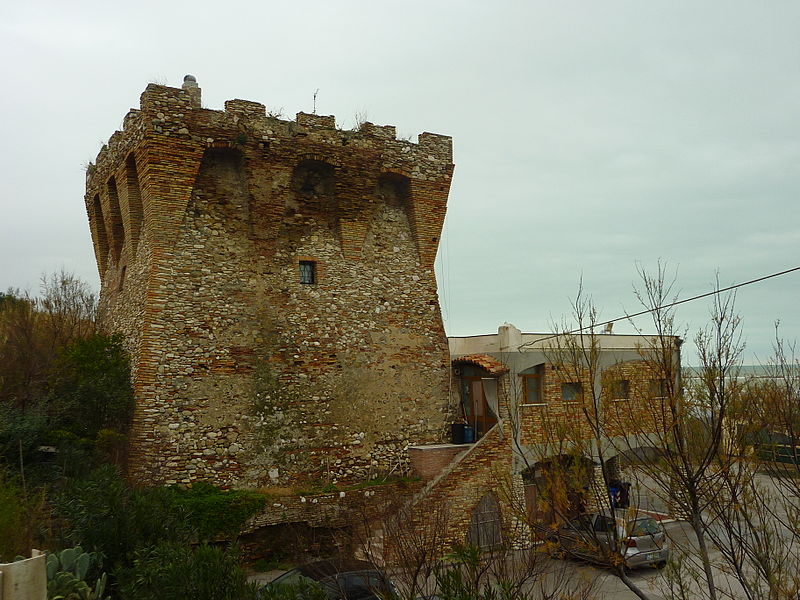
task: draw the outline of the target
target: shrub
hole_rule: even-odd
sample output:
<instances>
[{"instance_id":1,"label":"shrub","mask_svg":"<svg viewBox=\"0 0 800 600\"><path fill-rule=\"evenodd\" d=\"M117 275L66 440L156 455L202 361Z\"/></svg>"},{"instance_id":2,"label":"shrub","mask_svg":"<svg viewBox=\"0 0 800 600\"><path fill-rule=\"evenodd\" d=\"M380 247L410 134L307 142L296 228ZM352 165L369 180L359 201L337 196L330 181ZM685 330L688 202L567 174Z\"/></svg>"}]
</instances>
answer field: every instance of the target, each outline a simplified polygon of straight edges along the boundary
<instances>
[{"instance_id":1,"label":"shrub","mask_svg":"<svg viewBox=\"0 0 800 600\"><path fill-rule=\"evenodd\" d=\"M220 537L232 538L237 536L248 519L264 507L266 500L265 496L255 492L240 490L223 491L208 482L198 482L187 488L173 488L175 505L184 509L191 526L197 533L200 540L213 540Z\"/></svg>"},{"instance_id":2,"label":"shrub","mask_svg":"<svg viewBox=\"0 0 800 600\"><path fill-rule=\"evenodd\" d=\"M239 564L236 552L205 544L193 549L187 546L171 543L162 543L152 547L141 549L135 553L132 566L119 573L119 595L125 600L182 600L189 598L196 600L248 600L256 598L256 586L247 583L245 575Z\"/></svg>"},{"instance_id":3,"label":"shrub","mask_svg":"<svg viewBox=\"0 0 800 600\"><path fill-rule=\"evenodd\" d=\"M95 470L85 479L73 481L56 497L55 505L58 515L67 520L69 527L67 537L73 542L93 551L102 553L112 569L126 561L139 548L152 546L162 541L187 542L193 536L185 512L181 507L174 505L174 492L167 488L132 489L121 477L115 467L107 465Z\"/></svg>"},{"instance_id":4,"label":"shrub","mask_svg":"<svg viewBox=\"0 0 800 600\"><path fill-rule=\"evenodd\" d=\"M96 455L99 460L106 463L110 463L121 467L125 465L127 461L128 445L128 437L124 434L109 428L105 428L98 431L95 442Z\"/></svg>"},{"instance_id":5,"label":"shrub","mask_svg":"<svg viewBox=\"0 0 800 600\"><path fill-rule=\"evenodd\" d=\"M295 583L280 585L267 586L262 589L259 595L259 600L327 600L328 597L320 584L316 582L302 580Z\"/></svg>"},{"instance_id":6,"label":"shrub","mask_svg":"<svg viewBox=\"0 0 800 600\"><path fill-rule=\"evenodd\" d=\"M15 555L23 555L28 556L36 541L41 524L45 521L44 502L44 497L42 493L27 494L17 479L10 476L0 466L0 562L10 561Z\"/></svg>"}]
</instances>

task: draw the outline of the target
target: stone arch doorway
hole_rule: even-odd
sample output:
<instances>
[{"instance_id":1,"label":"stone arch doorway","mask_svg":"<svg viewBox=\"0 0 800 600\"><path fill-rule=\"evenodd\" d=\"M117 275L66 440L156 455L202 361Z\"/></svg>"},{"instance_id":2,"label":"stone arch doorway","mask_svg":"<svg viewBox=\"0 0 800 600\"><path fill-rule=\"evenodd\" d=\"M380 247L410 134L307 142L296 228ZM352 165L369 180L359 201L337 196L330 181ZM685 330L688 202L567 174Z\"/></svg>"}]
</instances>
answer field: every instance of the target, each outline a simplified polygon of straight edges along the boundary
<instances>
[{"instance_id":1,"label":"stone arch doorway","mask_svg":"<svg viewBox=\"0 0 800 600\"><path fill-rule=\"evenodd\" d=\"M467 543L483 549L489 549L498 546L502 541L501 515L500 506L495 494L489 492L482 497L478 504L472 512L469 530L467 536Z\"/></svg>"}]
</instances>

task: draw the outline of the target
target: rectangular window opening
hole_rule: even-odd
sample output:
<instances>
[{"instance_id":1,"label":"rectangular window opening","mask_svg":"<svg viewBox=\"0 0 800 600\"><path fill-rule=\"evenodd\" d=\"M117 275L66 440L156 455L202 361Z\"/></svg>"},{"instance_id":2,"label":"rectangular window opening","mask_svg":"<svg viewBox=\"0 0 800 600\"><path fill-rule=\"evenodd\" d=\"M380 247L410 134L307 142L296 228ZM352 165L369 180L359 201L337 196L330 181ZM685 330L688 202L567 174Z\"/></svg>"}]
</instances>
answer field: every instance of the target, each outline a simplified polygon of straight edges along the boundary
<instances>
[{"instance_id":1,"label":"rectangular window opening","mask_svg":"<svg viewBox=\"0 0 800 600\"><path fill-rule=\"evenodd\" d=\"M562 401L569 403L579 403L583 401L583 391L582 384L577 382L570 382L566 383L562 383L561 388Z\"/></svg>"},{"instance_id":2,"label":"rectangular window opening","mask_svg":"<svg viewBox=\"0 0 800 600\"><path fill-rule=\"evenodd\" d=\"M620 379L622 380L616 380L611 383L611 399L617 401L628 400L630 396L630 380Z\"/></svg>"},{"instance_id":3,"label":"rectangular window opening","mask_svg":"<svg viewBox=\"0 0 800 600\"><path fill-rule=\"evenodd\" d=\"M539 365L521 374L523 386L524 405L540 405L545 404L543 384L544 376L544 370L543 365Z\"/></svg>"},{"instance_id":4,"label":"rectangular window opening","mask_svg":"<svg viewBox=\"0 0 800 600\"><path fill-rule=\"evenodd\" d=\"M316 284L317 280L316 265L316 261L300 260L299 264L300 284Z\"/></svg>"},{"instance_id":5,"label":"rectangular window opening","mask_svg":"<svg viewBox=\"0 0 800 600\"><path fill-rule=\"evenodd\" d=\"M668 387L666 379L651 379L649 383L649 394L651 398L664 398L668 396Z\"/></svg>"}]
</instances>

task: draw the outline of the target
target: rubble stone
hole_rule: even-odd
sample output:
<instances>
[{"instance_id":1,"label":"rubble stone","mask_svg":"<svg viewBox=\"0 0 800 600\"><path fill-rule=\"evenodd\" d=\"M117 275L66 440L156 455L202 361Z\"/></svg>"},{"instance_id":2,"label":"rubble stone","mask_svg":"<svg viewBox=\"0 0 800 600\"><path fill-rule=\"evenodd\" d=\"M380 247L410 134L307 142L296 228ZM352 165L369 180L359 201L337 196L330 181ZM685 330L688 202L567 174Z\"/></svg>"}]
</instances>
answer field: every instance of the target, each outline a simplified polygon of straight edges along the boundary
<instances>
[{"instance_id":1,"label":"rubble stone","mask_svg":"<svg viewBox=\"0 0 800 600\"><path fill-rule=\"evenodd\" d=\"M269 117L262 103L230 99L222 111L202 108L197 83L188 80L183 89L150 84L141 96L139 109L132 109L88 170L85 201L101 281L100 318L106 329L123 333L130 351L136 405L131 436L130 477L139 483L152 484L205 480L227 487L255 487L315 479L353 481L378 472L402 472L408 467L408 445L442 443L451 417L448 407L449 360L433 269L453 169L450 137L421 133L417 144L395 138L394 127L368 124L357 132L336 129L334 117L299 113L294 122ZM313 268L311 279L300 280L303 268Z\"/></svg>"}]
</instances>

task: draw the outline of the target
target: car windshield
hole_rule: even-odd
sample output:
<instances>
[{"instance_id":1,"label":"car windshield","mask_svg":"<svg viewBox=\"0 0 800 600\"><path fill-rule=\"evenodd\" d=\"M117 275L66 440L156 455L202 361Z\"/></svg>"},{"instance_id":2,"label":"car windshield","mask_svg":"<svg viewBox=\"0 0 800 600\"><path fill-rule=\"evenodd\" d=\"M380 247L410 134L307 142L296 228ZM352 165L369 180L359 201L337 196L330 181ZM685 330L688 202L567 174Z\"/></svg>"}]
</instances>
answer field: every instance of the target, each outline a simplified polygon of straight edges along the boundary
<instances>
[{"instance_id":1,"label":"car windshield","mask_svg":"<svg viewBox=\"0 0 800 600\"><path fill-rule=\"evenodd\" d=\"M295 585L303 582L308 583L315 583L314 580L302 574L299 569L293 569L281 575L271 582L271 585L279 586L280 585Z\"/></svg>"},{"instance_id":2,"label":"car windshield","mask_svg":"<svg viewBox=\"0 0 800 600\"><path fill-rule=\"evenodd\" d=\"M589 515L580 515L580 516L566 523L565 526L572 529L579 530L587 530L591 529L592 525L592 517Z\"/></svg>"},{"instance_id":3,"label":"car windshield","mask_svg":"<svg viewBox=\"0 0 800 600\"><path fill-rule=\"evenodd\" d=\"M292 588L301 589L307 586L320 589L331 600L346 598L350 600L365 600L378 598L377 594L391 596L394 590L390 582L382 578L378 572L370 571L360 571L348 572L330 575L319 580L305 575L298 569L293 569L272 581L267 587L273 588L286 586Z\"/></svg>"},{"instance_id":4,"label":"car windshield","mask_svg":"<svg viewBox=\"0 0 800 600\"><path fill-rule=\"evenodd\" d=\"M348 600L355 600L376 598L376 593L381 592L390 592L390 591L376 572L355 572L343 574L339 576L339 581L345 592Z\"/></svg>"},{"instance_id":5,"label":"car windshield","mask_svg":"<svg viewBox=\"0 0 800 600\"><path fill-rule=\"evenodd\" d=\"M628 524L631 537L637 537L641 536L654 535L662 532L661 526L655 519L649 518L642 518L631 522Z\"/></svg>"}]
</instances>

